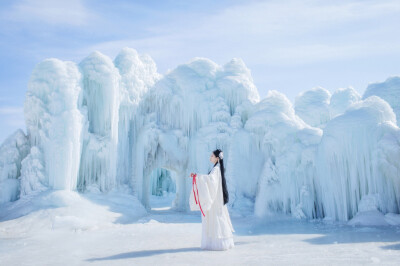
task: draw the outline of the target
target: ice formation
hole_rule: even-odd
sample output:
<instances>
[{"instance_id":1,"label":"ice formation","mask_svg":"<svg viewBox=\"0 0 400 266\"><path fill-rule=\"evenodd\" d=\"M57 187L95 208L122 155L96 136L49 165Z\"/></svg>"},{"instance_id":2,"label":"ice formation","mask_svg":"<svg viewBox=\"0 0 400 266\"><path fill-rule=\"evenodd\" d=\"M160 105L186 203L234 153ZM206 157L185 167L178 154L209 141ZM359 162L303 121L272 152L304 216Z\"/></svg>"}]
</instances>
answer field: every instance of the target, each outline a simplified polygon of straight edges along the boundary
<instances>
[{"instance_id":1,"label":"ice formation","mask_svg":"<svg viewBox=\"0 0 400 266\"><path fill-rule=\"evenodd\" d=\"M308 124L315 127L318 127L325 124L330 120L329 105L331 94L328 90L318 87L301 93L296 97L295 102L295 110L297 115L301 118Z\"/></svg>"},{"instance_id":2,"label":"ice formation","mask_svg":"<svg viewBox=\"0 0 400 266\"><path fill-rule=\"evenodd\" d=\"M38 148L43 157L43 166L45 169L45 183L43 184L55 189L72 189L76 188L80 159L82 140L82 126L84 122L84 118L78 107L78 100L81 89L81 74L75 64L71 62L64 62L57 59L47 59L37 65L33 71L28 87L24 109L27 131L31 146Z\"/></svg>"},{"instance_id":3,"label":"ice formation","mask_svg":"<svg viewBox=\"0 0 400 266\"><path fill-rule=\"evenodd\" d=\"M330 99L329 106L330 117L331 119L335 117L344 113L349 106L356 102L360 101L361 97L355 89L351 87L347 88L340 88L335 91L332 95Z\"/></svg>"},{"instance_id":4,"label":"ice formation","mask_svg":"<svg viewBox=\"0 0 400 266\"><path fill-rule=\"evenodd\" d=\"M322 215L342 220L351 219L359 210L359 205L366 196L376 195L376 208L384 213L399 213L400 194L399 175L400 165L395 158L400 155L399 145L400 141L399 129L396 125L396 118L389 104L377 96L371 96L349 107L344 114L330 121L324 130L324 134L318 147L316 165L318 179L317 190L322 192L317 201ZM335 193L324 193L329 190Z\"/></svg>"},{"instance_id":5,"label":"ice formation","mask_svg":"<svg viewBox=\"0 0 400 266\"><path fill-rule=\"evenodd\" d=\"M229 207L240 211L251 207L258 217L280 212L300 218L322 218L359 223L359 218L378 212L389 224L396 222L400 200L400 130L396 123L400 87L399 78L394 77L381 84L370 85L362 98L353 88L339 89L332 93L322 88L315 88L300 94L293 105L283 93L272 90L261 100L250 72L241 59L234 59L222 66L204 58L195 58L189 62L178 66L164 75L160 75L153 60L149 56L138 54L134 49L124 48L114 60L98 52L93 53L78 64L52 59L48 59L38 64L33 71L26 96L25 111L27 136L20 130L6 140L0 148L0 199L2 203L16 200L37 191L52 189L106 192L122 188L131 192L146 208L150 207L150 195L160 195L164 192L175 192L174 209L187 210L191 183L188 177L191 172L207 173L211 166L208 159L212 150L218 148L224 149L227 182L230 195Z\"/></svg>"},{"instance_id":6,"label":"ice formation","mask_svg":"<svg viewBox=\"0 0 400 266\"><path fill-rule=\"evenodd\" d=\"M26 157L29 152L29 146L27 138L22 130L18 130L8 137L0 147L0 204L6 202L13 201L17 200L20 192L20 180L18 179L21 175L21 161Z\"/></svg>"},{"instance_id":7,"label":"ice formation","mask_svg":"<svg viewBox=\"0 0 400 266\"><path fill-rule=\"evenodd\" d=\"M399 100L400 94L400 77L395 76L389 77L386 81L382 82L371 83L366 89L365 94L364 92L363 99L364 99L372 95L378 96L388 102L392 108L398 118L400 115L400 104Z\"/></svg>"},{"instance_id":8,"label":"ice formation","mask_svg":"<svg viewBox=\"0 0 400 266\"><path fill-rule=\"evenodd\" d=\"M168 194L169 193L175 193L176 189L173 175L171 175L171 172L165 169L159 168L156 169L152 171L150 178L151 188L151 195L159 196L163 196Z\"/></svg>"}]
</instances>

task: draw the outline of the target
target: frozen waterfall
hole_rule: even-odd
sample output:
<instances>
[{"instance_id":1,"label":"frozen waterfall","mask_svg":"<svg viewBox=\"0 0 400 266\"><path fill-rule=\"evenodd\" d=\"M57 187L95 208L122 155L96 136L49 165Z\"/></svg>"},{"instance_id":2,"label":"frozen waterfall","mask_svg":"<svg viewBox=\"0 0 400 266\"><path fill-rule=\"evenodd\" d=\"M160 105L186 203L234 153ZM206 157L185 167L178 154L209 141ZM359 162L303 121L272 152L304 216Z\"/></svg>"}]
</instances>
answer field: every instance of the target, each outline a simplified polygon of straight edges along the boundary
<instances>
[{"instance_id":1,"label":"frozen waterfall","mask_svg":"<svg viewBox=\"0 0 400 266\"><path fill-rule=\"evenodd\" d=\"M224 149L227 182L230 198L229 207L238 210L253 208L256 215L265 216L280 212L300 218L321 218L345 221L365 212L376 211L383 214L400 213L400 131L396 117L399 112L400 77L392 77L382 83L370 84L362 98L353 88L341 88L332 93L323 88L313 88L298 95L293 105L283 93L272 90L261 100L249 70L241 59L235 58L223 66L205 58L196 58L162 75L158 73L155 62L147 55L142 55L130 48L124 48L113 60L99 52L94 52L77 64L53 59L44 60L34 68L28 86L25 103L26 136L22 129L7 138L0 147L0 203L10 202L35 192L50 189L106 192L122 188L127 189L148 208L150 195L157 195L165 191L177 192L173 207L178 210L187 210L191 183L188 177L191 172L208 173L211 167L208 159L212 150L219 148Z\"/></svg>"}]
</instances>

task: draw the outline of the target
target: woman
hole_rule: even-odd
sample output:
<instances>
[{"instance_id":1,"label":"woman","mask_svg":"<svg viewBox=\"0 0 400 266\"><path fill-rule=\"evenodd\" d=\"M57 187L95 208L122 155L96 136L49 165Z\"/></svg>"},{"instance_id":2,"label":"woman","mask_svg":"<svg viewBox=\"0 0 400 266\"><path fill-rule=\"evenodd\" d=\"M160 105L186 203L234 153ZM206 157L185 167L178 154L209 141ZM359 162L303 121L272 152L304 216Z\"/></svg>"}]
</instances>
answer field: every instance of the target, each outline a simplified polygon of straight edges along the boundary
<instances>
[{"instance_id":1,"label":"woman","mask_svg":"<svg viewBox=\"0 0 400 266\"><path fill-rule=\"evenodd\" d=\"M210 157L210 161L215 165L208 175L196 174L191 174L193 181L193 190L190 197L190 206L192 210L201 210L202 216L202 235L201 248L211 250L225 250L234 247L233 237L232 233L234 231L226 204L229 199L224 172L223 157L223 153L220 149L213 151Z\"/></svg>"}]
</instances>

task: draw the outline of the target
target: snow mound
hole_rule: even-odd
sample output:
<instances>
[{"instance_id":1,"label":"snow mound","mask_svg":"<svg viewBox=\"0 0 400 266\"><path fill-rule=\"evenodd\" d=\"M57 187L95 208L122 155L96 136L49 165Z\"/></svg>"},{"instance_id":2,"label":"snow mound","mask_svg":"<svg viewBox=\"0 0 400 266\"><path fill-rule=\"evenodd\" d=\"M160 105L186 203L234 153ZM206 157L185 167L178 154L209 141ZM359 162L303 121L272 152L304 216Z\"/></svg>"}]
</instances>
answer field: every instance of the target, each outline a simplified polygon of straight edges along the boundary
<instances>
[{"instance_id":1,"label":"snow mound","mask_svg":"<svg viewBox=\"0 0 400 266\"><path fill-rule=\"evenodd\" d=\"M136 197L121 190L116 190L112 191L107 194L89 193L79 193L74 191L62 190L49 190L42 192L35 192L11 204L11 203L0 205L0 221L2 221L2 233L4 237L9 233L27 234L36 233L52 230L70 230L74 231L99 230L109 227L114 227L122 224L135 222L147 213ZM13 223L13 220L18 218L19 227L17 229Z\"/></svg>"},{"instance_id":2,"label":"snow mound","mask_svg":"<svg viewBox=\"0 0 400 266\"><path fill-rule=\"evenodd\" d=\"M387 226L388 224L386 220L385 221L385 216L380 212L376 210L372 210L374 211L366 211L358 213L357 214L357 215L348 222L349 225L353 225L353 226L357 225L366 226Z\"/></svg>"}]
</instances>

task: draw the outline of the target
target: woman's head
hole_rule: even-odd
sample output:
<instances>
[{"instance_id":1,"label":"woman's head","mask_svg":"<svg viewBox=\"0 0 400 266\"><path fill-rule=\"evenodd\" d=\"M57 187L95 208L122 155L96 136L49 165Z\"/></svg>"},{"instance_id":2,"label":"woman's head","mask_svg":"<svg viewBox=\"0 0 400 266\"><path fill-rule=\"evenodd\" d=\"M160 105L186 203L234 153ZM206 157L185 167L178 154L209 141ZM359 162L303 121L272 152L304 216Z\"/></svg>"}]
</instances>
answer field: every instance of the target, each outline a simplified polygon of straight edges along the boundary
<instances>
[{"instance_id":1,"label":"woman's head","mask_svg":"<svg viewBox=\"0 0 400 266\"><path fill-rule=\"evenodd\" d=\"M210 157L210 161L216 165L219 161L220 165L220 170L221 172L222 182L223 198L224 204L228 203L229 199L229 196L227 188L226 181L224 173L225 171L223 158L223 154L222 150L218 149L217 149L213 151Z\"/></svg>"},{"instance_id":2,"label":"woman's head","mask_svg":"<svg viewBox=\"0 0 400 266\"><path fill-rule=\"evenodd\" d=\"M215 164L221 159L222 161L223 156L223 152L219 149L214 150L211 154L210 159L210 163L211 161L214 165Z\"/></svg>"}]
</instances>

